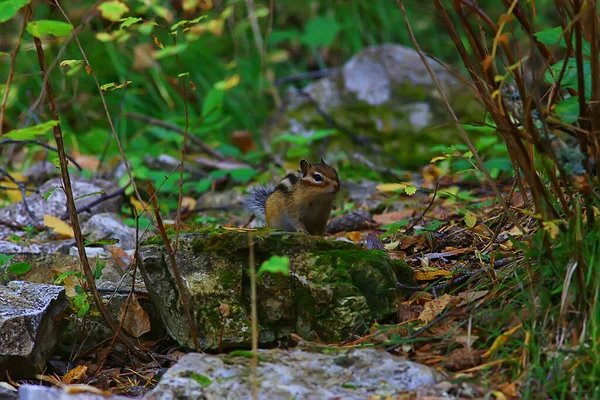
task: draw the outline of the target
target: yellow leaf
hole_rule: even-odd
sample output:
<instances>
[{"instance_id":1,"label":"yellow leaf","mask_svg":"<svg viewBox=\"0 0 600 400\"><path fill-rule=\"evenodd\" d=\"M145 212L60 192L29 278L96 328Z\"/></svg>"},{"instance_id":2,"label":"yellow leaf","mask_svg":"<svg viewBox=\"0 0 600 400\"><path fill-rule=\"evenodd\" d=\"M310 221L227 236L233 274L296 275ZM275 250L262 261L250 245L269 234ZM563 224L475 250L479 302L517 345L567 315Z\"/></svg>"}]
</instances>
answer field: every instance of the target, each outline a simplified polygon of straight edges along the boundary
<instances>
[{"instance_id":1,"label":"yellow leaf","mask_svg":"<svg viewBox=\"0 0 600 400\"><path fill-rule=\"evenodd\" d=\"M560 231L557 221L544 221L543 223L543 227L545 231L549 234L552 239L556 239Z\"/></svg>"},{"instance_id":2,"label":"yellow leaf","mask_svg":"<svg viewBox=\"0 0 600 400\"><path fill-rule=\"evenodd\" d=\"M21 191L18 185L12 181L5 178L5 180L1 181L1 186L5 187L4 191L9 200L14 203L22 201L23 199ZM12 177L17 181L25 183L26 179L19 173L11 173ZM27 196L31 192L26 192Z\"/></svg>"},{"instance_id":3,"label":"yellow leaf","mask_svg":"<svg viewBox=\"0 0 600 400\"><path fill-rule=\"evenodd\" d=\"M235 74L227 78L224 81L220 81L215 84L215 88L222 90L228 90L232 88L237 86L240 82L241 79L239 74Z\"/></svg>"},{"instance_id":4,"label":"yellow leaf","mask_svg":"<svg viewBox=\"0 0 600 400\"><path fill-rule=\"evenodd\" d=\"M71 238L75 236L72 229L67 223L56 217L45 213L44 218L44 226L51 228L57 234L62 236L66 238Z\"/></svg>"},{"instance_id":5,"label":"yellow leaf","mask_svg":"<svg viewBox=\"0 0 600 400\"><path fill-rule=\"evenodd\" d=\"M400 242L401 241L395 241L384 245L385 249L389 251L391 251L395 250L398 246Z\"/></svg>"},{"instance_id":6,"label":"yellow leaf","mask_svg":"<svg viewBox=\"0 0 600 400\"><path fill-rule=\"evenodd\" d=\"M414 276L415 280L420 281L428 281L444 277L451 275L451 272L447 270L438 269L436 270L430 270L422 271L424 270L415 271Z\"/></svg>"},{"instance_id":7,"label":"yellow leaf","mask_svg":"<svg viewBox=\"0 0 600 400\"><path fill-rule=\"evenodd\" d=\"M430 163L434 163L438 161L444 160L448 157L445 155L441 156L436 156L431 159Z\"/></svg>"},{"instance_id":8,"label":"yellow leaf","mask_svg":"<svg viewBox=\"0 0 600 400\"><path fill-rule=\"evenodd\" d=\"M273 63L279 63L287 61L289 58L290 54L287 50L279 49L281 50L277 50L270 52L267 56L268 62Z\"/></svg>"},{"instance_id":9,"label":"yellow leaf","mask_svg":"<svg viewBox=\"0 0 600 400\"><path fill-rule=\"evenodd\" d=\"M197 203L195 199L190 197L184 196L182 198L182 206L181 204L182 209L188 208L186 209L191 210L195 209Z\"/></svg>"},{"instance_id":10,"label":"yellow leaf","mask_svg":"<svg viewBox=\"0 0 600 400\"><path fill-rule=\"evenodd\" d=\"M464 219L467 226L467 227L472 228L476 225L477 221L477 216L473 213L470 211L468 211L465 215Z\"/></svg>"},{"instance_id":11,"label":"yellow leaf","mask_svg":"<svg viewBox=\"0 0 600 400\"><path fill-rule=\"evenodd\" d=\"M143 204L138 201L135 197L131 196L130 199L131 204L133 205L136 210L137 211L141 213L141 212L148 211L149 209L148 204L144 202Z\"/></svg>"},{"instance_id":12,"label":"yellow leaf","mask_svg":"<svg viewBox=\"0 0 600 400\"><path fill-rule=\"evenodd\" d=\"M482 355L484 357L488 357L495 351L501 347L510 337L511 336L519 330L521 329L522 325L523 324L519 324L497 337L489 350Z\"/></svg>"},{"instance_id":13,"label":"yellow leaf","mask_svg":"<svg viewBox=\"0 0 600 400\"><path fill-rule=\"evenodd\" d=\"M409 185L405 183L394 183L390 184L382 184L377 186L376 189L381 192L389 193L393 193L398 191L402 191L406 190Z\"/></svg>"}]
</instances>

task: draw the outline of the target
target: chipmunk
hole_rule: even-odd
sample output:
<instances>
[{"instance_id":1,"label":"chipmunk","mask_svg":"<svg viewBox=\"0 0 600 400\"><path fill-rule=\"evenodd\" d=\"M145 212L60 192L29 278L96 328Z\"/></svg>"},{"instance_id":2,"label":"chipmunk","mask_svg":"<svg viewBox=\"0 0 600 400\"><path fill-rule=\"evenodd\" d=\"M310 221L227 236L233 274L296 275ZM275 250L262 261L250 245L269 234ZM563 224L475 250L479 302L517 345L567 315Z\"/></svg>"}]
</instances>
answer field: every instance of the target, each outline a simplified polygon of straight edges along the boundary
<instances>
[{"instance_id":1,"label":"chipmunk","mask_svg":"<svg viewBox=\"0 0 600 400\"><path fill-rule=\"evenodd\" d=\"M320 163L311 164L307 159L300 160L300 170L296 172L290 172L275 186L258 186L251 190L244 202L245 208L259 219L265 221L268 227L291 232L300 232L323 237L335 198L340 189L340 181L336 169L330 166L321 158Z\"/></svg>"}]
</instances>

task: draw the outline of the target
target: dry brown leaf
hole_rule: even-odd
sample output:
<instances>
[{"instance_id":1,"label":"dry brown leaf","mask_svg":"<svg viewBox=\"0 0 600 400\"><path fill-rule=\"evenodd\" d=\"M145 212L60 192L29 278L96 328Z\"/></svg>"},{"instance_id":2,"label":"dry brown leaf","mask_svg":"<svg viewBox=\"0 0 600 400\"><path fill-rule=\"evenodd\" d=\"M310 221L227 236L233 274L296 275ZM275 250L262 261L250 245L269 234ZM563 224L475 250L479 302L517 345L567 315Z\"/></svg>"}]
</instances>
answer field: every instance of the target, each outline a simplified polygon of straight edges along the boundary
<instances>
[{"instance_id":1,"label":"dry brown leaf","mask_svg":"<svg viewBox=\"0 0 600 400\"><path fill-rule=\"evenodd\" d=\"M451 371L458 371L477 366L481 364L482 360L480 351L468 348L458 348L451 352L447 357L444 364L444 367Z\"/></svg>"},{"instance_id":2,"label":"dry brown leaf","mask_svg":"<svg viewBox=\"0 0 600 400\"><path fill-rule=\"evenodd\" d=\"M126 332L136 338L138 338L151 329L149 317L147 313L143 309L134 295L127 309L127 313L124 319L123 326ZM126 310L127 302L125 302L121 307L119 314L119 320L123 320L123 316Z\"/></svg>"},{"instance_id":3,"label":"dry brown leaf","mask_svg":"<svg viewBox=\"0 0 600 400\"><path fill-rule=\"evenodd\" d=\"M44 218L44 226L51 228L56 234L62 237L67 238L73 238L74 236L73 230L70 225L63 221L57 217L45 213Z\"/></svg>"},{"instance_id":4,"label":"dry brown leaf","mask_svg":"<svg viewBox=\"0 0 600 400\"><path fill-rule=\"evenodd\" d=\"M247 130L237 130L232 132L231 137L231 143L240 150L244 153L257 149L251 132Z\"/></svg>"},{"instance_id":5,"label":"dry brown leaf","mask_svg":"<svg viewBox=\"0 0 600 400\"><path fill-rule=\"evenodd\" d=\"M75 367L70 370L63 376L62 381L63 384L69 385L76 381L79 381L85 378L86 378L88 367L84 365L80 365Z\"/></svg>"},{"instance_id":6,"label":"dry brown leaf","mask_svg":"<svg viewBox=\"0 0 600 400\"><path fill-rule=\"evenodd\" d=\"M195 199L187 196L183 196L182 199L182 209L193 210L195 209L197 202Z\"/></svg>"},{"instance_id":7,"label":"dry brown leaf","mask_svg":"<svg viewBox=\"0 0 600 400\"><path fill-rule=\"evenodd\" d=\"M377 223L383 225L399 221L412 216L415 212L415 210L406 208L400 211L397 211L384 214L376 215L373 216L373 220Z\"/></svg>"},{"instance_id":8,"label":"dry brown leaf","mask_svg":"<svg viewBox=\"0 0 600 400\"><path fill-rule=\"evenodd\" d=\"M430 270L422 271L424 270L415 271L414 276L415 280L420 281L427 281L434 280L438 278L446 277L452 274L449 270L437 269L435 270Z\"/></svg>"},{"instance_id":9,"label":"dry brown leaf","mask_svg":"<svg viewBox=\"0 0 600 400\"><path fill-rule=\"evenodd\" d=\"M85 155L75 151L72 154L72 156L77 163L84 169L91 170L92 172L96 172L100 165L100 160L96 156L92 155Z\"/></svg>"},{"instance_id":10,"label":"dry brown leaf","mask_svg":"<svg viewBox=\"0 0 600 400\"><path fill-rule=\"evenodd\" d=\"M352 231L354 232L349 232L347 235L348 239L352 240L355 243L359 243L361 238L361 234L360 231Z\"/></svg>"},{"instance_id":11,"label":"dry brown leaf","mask_svg":"<svg viewBox=\"0 0 600 400\"><path fill-rule=\"evenodd\" d=\"M456 305L460 303L462 299L456 296L452 296L448 294L444 294L444 295L429 302L425 304L424 308L418 318L421 322L427 323L431 321L445 309L449 305Z\"/></svg>"},{"instance_id":12,"label":"dry brown leaf","mask_svg":"<svg viewBox=\"0 0 600 400\"><path fill-rule=\"evenodd\" d=\"M487 290L482 290L480 291L467 291L459 293L457 296L465 300L461 303L461 305L475 301L487 295L490 292Z\"/></svg>"}]
</instances>

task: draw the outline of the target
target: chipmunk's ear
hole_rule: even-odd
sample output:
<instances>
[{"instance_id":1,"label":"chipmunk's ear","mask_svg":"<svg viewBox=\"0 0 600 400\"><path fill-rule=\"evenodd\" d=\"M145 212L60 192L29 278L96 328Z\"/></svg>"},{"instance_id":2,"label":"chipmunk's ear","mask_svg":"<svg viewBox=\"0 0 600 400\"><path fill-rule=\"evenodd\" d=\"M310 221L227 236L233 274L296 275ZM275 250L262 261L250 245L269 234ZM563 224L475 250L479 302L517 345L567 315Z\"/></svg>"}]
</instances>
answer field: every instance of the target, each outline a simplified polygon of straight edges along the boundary
<instances>
[{"instance_id":1,"label":"chipmunk's ear","mask_svg":"<svg viewBox=\"0 0 600 400\"><path fill-rule=\"evenodd\" d=\"M305 159L301 159L300 164L301 171L303 176L306 176L308 172L308 171L312 166L312 165L309 161Z\"/></svg>"},{"instance_id":2,"label":"chipmunk's ear","mask_svg":"<svg viewBox=\"0 0 600 400\"><path fill-rule=\"evenodd\" d=\"M327 165L322 156L320 159L320 163L326 165Z\"/></svg>"}]
</instances>

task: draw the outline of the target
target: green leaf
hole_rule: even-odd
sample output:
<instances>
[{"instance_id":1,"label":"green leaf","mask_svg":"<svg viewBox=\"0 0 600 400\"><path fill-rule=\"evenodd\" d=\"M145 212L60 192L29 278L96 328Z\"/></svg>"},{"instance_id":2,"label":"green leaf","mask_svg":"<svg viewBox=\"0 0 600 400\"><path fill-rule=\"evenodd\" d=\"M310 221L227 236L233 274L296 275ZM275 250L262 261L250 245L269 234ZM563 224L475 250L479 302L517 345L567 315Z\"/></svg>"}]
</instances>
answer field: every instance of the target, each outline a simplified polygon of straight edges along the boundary
<instances>
[{"instance_id":1,"label":"green leaf","mask_svg":"<svg viewBox=\"0 0 600 400\"><path fill-rule=\"evenodd\" d=\"M205 117L210 113L215 114L214 111L220 109L223 101L224 93L226 93L222 90L212 88L208 93L204 99L202 106L202 116Z\"/></svg>"},{"instance_id":2,"label":"green leaf","mask_svg":"<svg viewBox=\"0 0 600 400\"><path fill-rule=\"evenodd\" d=\"M26 273L31 269L31 265L27 262L20 262L11 265L7 267L8 272L19 275L22 275Z\"/></svg>"},{"instance_id":3,"label":"green leaf","mask_svg":"<svg viewBox=\"0 0 600 400\"><path fill-rule=\"evenodd\" d=\"M65 37L71 35L73 29L72 25L61 21L45 20L37 20L29 23L26 28L29 33L36 37L40 38L44 35L52 35L58 37Z\"/></svg>"},{"instance_id":4,"label":"green leaf","mask_svg":"<svg viewBox=\"0 0 600 400\"><path fill-rule=\"evenodd\" d=\"M255 169L251 168L240 168L238 169L232 170L230 171L231 177L237 181L238 181L243 183L248 182L259 172Z\"/></svg>"},{"instance_id":5,"label":"green leaf","mask_svg":"<svg viewBox=\"0 0 600 400\"><path fill-rule=\"evenodd\" d=\"M12 260L15 256L16 255L7 255L0 253L0 266L1 266L5 265L8 261Z\"/></svg>"},{"instance_id":6,"label":"green leaf","mask_svg":"<svg viewBox=\"0 0 600 400\"><path fill-rule=\"evenodd\" d=\"M60 62L60 66L63 67L67 66L71 68L83 63L85 61L81 60L64 60Z\"/></svg>"},{"instance_id":7,"label":"green leaf","mask_svg":"<svg viewBox=\"0 0 600 400\"><path fill-rule=\"evenodd\" d=\"M465 214L464 219L467 226L467 227L472 228L476 225L477 221L477 216L473 213L470 211L469 211Z\"/></svg>"},{"instance_id":8,"label":"green leaf","mask_svg":"<svg viewBox=\"0 0 600 400\"><path fill-rule=\"evenodd\" d=\"M172 25L171 30L172 32L176 30L180 27L182 27L186 25L196 24L207 17L207 15L203 15L191 20L182 20Z\"/></svg>"},{"instance_id":9,"label":"green leaf","mask_svg":"<svg viewBox=\"0 0 600 400\"><path fill-rule=\"evenodd\" d=\"M143 21L143 19L141 18L132 17L128 17L120 20L121 22L119 29L122 29L127 28L139 22Z\"/></svg>"},{"instance_id":10,"label":"green leaf","mask_svg":"<svg viewBox=\"0 0 600 400\"><path fill-rule=\"evenodd\" d=\"M386 231L382 236L381 234L381 239L383 239L388 236L396 233L400 228L405 226L408 224L408 220L401 220L396 222L384 225L380 228L387 230Z\"/></svg>"},{"instance_id":11,"label":"green leaf","mask_svg":"<svg viewBox=\"0 0 600 400\"><path fill-rule=\"evenodd\" d=\"M166 46L162 49L154 53L153 58L156 59L161 59L167 57L176 55L181 53L185 51L188 47L188 43L177 43L179 44L168 46Z\"/></svg>"},{"instance_id":12,"label":"green leaf","mask_svg":"<svg viewBox=\"0 0 600 400\"><path fill-rule=\"evenodd\" d=\"M73 271L66 271L62 273L55 278L54 283L55 285L59 285L63 283L63 282L67 277L72 276L81 277L81 275L79 272Z\"/></svg>"},{"instance_id":13,"label":"green leaf","mask_svg":"<svg viewBox=\"0 0 600 400\"><path fill-rule=\"evenodd\" d=\"M5 22L9 20L16 15L20 8L30 3L30 0L0 0L0 23Z\"/></svg>"},{"instance_id":14,"label":"green leaf","mask_svg":"<svg viewBox=\"0 0 600 400\"><path fill-rule=\"evenodd\" d=\"M212 380L206 376L195 373L192 373L189 377L194 380L202 386L204 387L209 386L212 382Z\"/></svg>"},{"instance_id":15,"label":"green leaf","mask_svg":"<svg viewBox=\"0 0 600 400\"><path fill-rule=\"evenodd\" d=\"M204 178L203 178L195 185L194 190L198 193L202 193L206 192L211 189L212 179Z\"/></svg>"},{"instance_id":16,"label":"green leaf","mask_svg":"<svg viewBox=\"0 0 600 400\"><path fill-rule=\"evenodd\" d=\"M311 48L323 47L327 47L332 44L341 28L335 19L322 16L317 16L306 23L304 30L305 32L301 38L301 42Z\"/></svg>"},{"instance_id":17,"label":"green leaf","mask_svg":"<svg viewBox=\"0 0 600 400\"><path fill-rule=\"evenodd\" d=\"M109 1L104 2L97 7L102 12L102 17L111 21L115 22L121 20L122 16L129 11L129 7L125 4L117 0Z\"/></svg>"},{"instance_id":18,"label":"green leaf","mask_svg":"<svg viewBox=\"0 0 600 400\"><path fill-rule=\"evenodd\" d=\"M5 134L4 136L11 139L18 140L30 140L34 139L39 135L43 135L54 126L58 125L59 121L55 120L50 120L50 121L40 124L21 129L11 131Z\"/></svg>"},{"instance_id":19,"label":"green leaf","mask_svg":"<svg viewBox=\"0 0 600 400\"><path fill-rule=\"evenodd\" d=\"M578 97L574 96L566 99L555 106L555 111L561 120L562 121L568 124L571 124L577 121L579 114L579 106Z\"/></svg>"},{"instance_id":20,"label":"green leaf","mask_svg":"<svg viewBox=\"0 0 600 400\"><path fill-rule=\"evenodd\" d=\"M104 269L106 265L106 261L99 259L97 259L96 262L96 267L94 273L94 277L96 280L101 278L102 277L103 269Z\"/></svg>"},{"instance_id":21,"label":"green leaf","mask_svg":"<svg viewBox=\"0 0 600 400\"><path fill-rule=\"evenodd\" d=\"M113 82L102 85L101 86L101 90L104 92L108 92L126 87L127 86L133 82L131 81L126 81L125 83L121 84L117 84Z\"/></svg>"},{"instance_id":22,"label":"green leaf","mask_svg":"<svg viewBox=\"0 0 600 400\"><path fill-rule=\"evenodd\" d=\"M417 192L417 187L413 186L407 186L404 190L407 195L412 196Z\"/></svg>"},{"instance_id":23,"label":"green leaf","mask_svg":"<svg viewBox=\"0 0 600 400\"><path fill-rule=\"evenodd\" d=\"M535 33L534 34L538 42L542 43L548 46L553 46L557 45L562 48L567 48L565 38L562 34L562 27L558 26L558 27L548 29ZM584 54L589 56L591 53L591 48L589 42L583 41L582 45L582 49ZM573 45L573 49L575 49L575 35L572 35Z\"/></svg>"},{"instance_id":24,"label":"green leaf","mask_svg":"<svg viewBox=\"0 0 600 400\"><path fill-rule=\"evenodd\" d=\"M289 266L290 262L288 256L273 256L264 262L263 262L258 271L259 276L266 272L273 273L279 273L283 275L289 275Z\"/></svg>"}]
</instances>

